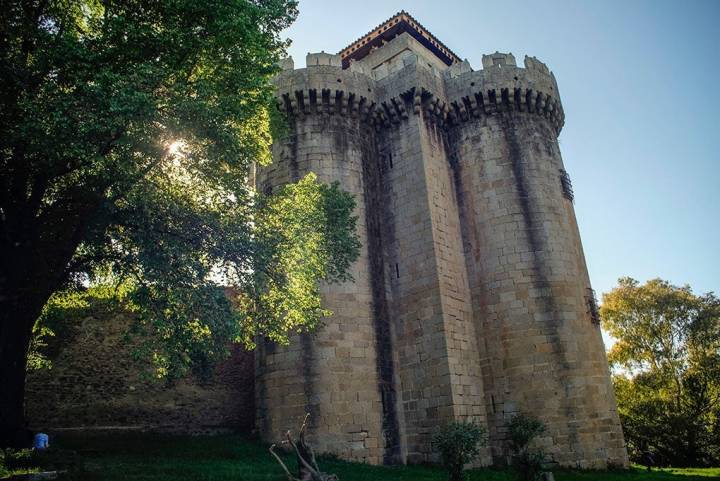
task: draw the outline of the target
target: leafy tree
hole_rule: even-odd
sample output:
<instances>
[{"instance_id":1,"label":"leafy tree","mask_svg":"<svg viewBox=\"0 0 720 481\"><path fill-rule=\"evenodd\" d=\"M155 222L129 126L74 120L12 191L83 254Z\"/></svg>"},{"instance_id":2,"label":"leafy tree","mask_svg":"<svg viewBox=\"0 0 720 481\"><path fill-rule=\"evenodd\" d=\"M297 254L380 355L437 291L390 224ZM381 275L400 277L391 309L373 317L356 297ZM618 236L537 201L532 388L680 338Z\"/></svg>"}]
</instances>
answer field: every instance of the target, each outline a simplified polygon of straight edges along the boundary
<instances>
[{"instance_id":1,"label":"leafy tree","mask_svg":"<svg viewBox=\"0 0 720 481\"><path fill-rule=\"evenodd\" d=\"M720 300L711 293L698 296L688 286L678 287L658 278L641 285L632 278L621 278L617 288L604 295L600 312L604 328L617 340L609 353L609 360L614 371L613 380L621 419L632 459L639 461L645 451L653 452L657 462L683 466L712 464L720 461Z\"/></svg>"},{"instance_id":2,"label":"leafy tree","mask_svg":"<svg viewBox=\"0 0 720 481\"><path fill-rule=\"evenodd\" d=\"M160 376L179 375L187 369L204 366L223 355L227 340L236 339L252 347L253 335L263 335L284 343L288 332L314 327L326 313L319 304L318 282L347 280L347 268L358 254L352 198L336 186L320 185L312 175L265 198L249 187L252 163L269 163L272 86L268 83L287 44L278 35L297 15L293 0L32 0L4 2L0 14L0 350L0 443L8 443L20 429L27 355L35 323L51 295L59 302L72 302L63 292L93 285L129 286L123 298L140 314L139 328L148 335L148 351Z\"/></svg>"},{"instance_id":3,"label":"leafy tree","mask_svg":"<svg viewBox=\"0 0 720 481\"><path fill-rule=\"evenodd\" d=\"M486 429L473 422L456 421L449 424L441 429L433 438L433 443L440 453L442 464L449 472L449 481L462 481L464 478L463 470L465 465L473 460L479 453L479 446L486 442Z\"/></svg>"},{"instance_id":4,"label":"leafy tree","mask_svg":"<svg viewBox=\"0 0 720 481\"><path fill-rule=\"evenodd\" d=\"M545 453L541 450L531 448L531 442L545 431L545 425L539 420L531 416L523 414L517 414L511 420L509 424L510 446L513 453L512 462L513 466L520 481L535 481L539 479L542 473L542 469L545 458Z\"/></svg>"},{"instance_id":5,"label":"leafy tree","mask_svg":"<svg viewBox=\"0 0 720 481\"><path fill-rule=\"evenodd\" d=\"M13 473L13 471L22 470L26 470L32 467L32 451L29 449L15 450L8 448L6 449L0 449L0 474L3 478L10 477Z\"/></svg>"}]
</instances>

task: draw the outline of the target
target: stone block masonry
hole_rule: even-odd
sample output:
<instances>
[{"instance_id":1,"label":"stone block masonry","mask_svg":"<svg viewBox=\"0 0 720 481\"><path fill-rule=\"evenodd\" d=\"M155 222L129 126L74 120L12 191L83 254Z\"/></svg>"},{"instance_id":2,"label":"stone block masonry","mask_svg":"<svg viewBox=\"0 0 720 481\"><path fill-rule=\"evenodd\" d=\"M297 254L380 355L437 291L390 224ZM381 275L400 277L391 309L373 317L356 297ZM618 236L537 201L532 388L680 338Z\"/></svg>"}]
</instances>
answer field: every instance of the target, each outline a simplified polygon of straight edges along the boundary
<instances>
[{"instance_id":1,"label":"stone block masonry","mask_svg":"<svg viewBox=\"0 0 720 481\"><path fill-rule=\"evenodd\" d=\"M48 341L52 354L52 368L29 372L26 385L26 410L30 428L36 431L55 433L67 430L108 432L132 430L170 433L201 434L235 431L250 432L254 424L254 368L253 353L244 351L240 346L233 346L230 358L218 366L211 377L204 379L189 376L170 385L141 375L142 369L150 367L134 360L132 353L134 341L126 336L132 321L132 314L124 311L110 311L98 309L89 315L71 320L63 328L65 333L61 342L55 336Z\"/></svg>"},{"instance_id":2,"label":"stone block masonry","mask_svg":"<svg viewBox=\"0 0 720 481\"><path fill-rule=\"evenodd\" d=\"M336 55L308 54L307 68L296 70L289 59L275 80L279 108L288 116L289 134L273 144L274 164L258 170L258 188L266 193L311 171L324 181L337 181L356 196L362 254L352 270L356 282L322 287L325 305L335 313L318 333L295 337L288 348L263 343L256 357L257 426L265 440L277 441L284 430L298 426L305 412L312 413L311 440L322 450L370 463L423 462L435 460L430 438L441 426L453 420L472 419L487 427L491 443L480 457L483 464L508 462L507 422L518 413L534 414L548 426L540 445L561 465L588 468L628 464L599 327L593 322L589 281L566 174L556 139L565 121L555 77L542 62L527 56L521 69L512 54L496 53L482 57L483 70L474 71L409 15L402 11Z\"/></svg>"}]
</instances>

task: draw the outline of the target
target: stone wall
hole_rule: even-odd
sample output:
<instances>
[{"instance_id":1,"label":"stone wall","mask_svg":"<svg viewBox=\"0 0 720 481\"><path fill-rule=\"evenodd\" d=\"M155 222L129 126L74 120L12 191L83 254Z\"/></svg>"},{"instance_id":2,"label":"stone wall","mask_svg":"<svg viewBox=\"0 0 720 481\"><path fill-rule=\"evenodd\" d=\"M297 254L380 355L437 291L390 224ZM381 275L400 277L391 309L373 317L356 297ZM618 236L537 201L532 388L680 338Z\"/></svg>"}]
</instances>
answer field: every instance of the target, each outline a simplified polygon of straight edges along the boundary
<instances>
[{"instance_id":1,"label":"stone wall","mask_svg":"<svg viewBox=\"0 0 720 481\"><path fill-rule=\"evenodd\" d=\"M391 316L398 359L398 378L400 405L403 420L404 450L407 462L422 462L432 458L431 438L438 426L456 419L470 419L485 423L485 407L469 293L468 279L462 249L458 212L450 166L446 159L443 137L434 124L426 122L422 116L412 116L393 129L383 130L379 138L384 168L380 187L382 222L382 249L377 252L385 258L388 266L386 277Z\"/></svg>"},{"instance_id":2,"label":"stone wall","mask_svg":"<svg viewBox=\"0 0 720 481\"><path fill-rule=\"evenodd\" d=\"M132 341L125 337L131 320L130 314L123 312L109 312L99 309L65 327L62 345L50 338L50 350L52 354L52 369L30 372L26 384L26 414L32 430L92 429L97 430L124 429L184 433L206 433L222 431L252 431L254 422L254 407L253 386L254 368L253 353L245 351L238 346L232 348L232 356L217 367L213 375L206 380L189 377L171 385L139 375L146 366L132 359Z\"/></svg>"}]
</instances>

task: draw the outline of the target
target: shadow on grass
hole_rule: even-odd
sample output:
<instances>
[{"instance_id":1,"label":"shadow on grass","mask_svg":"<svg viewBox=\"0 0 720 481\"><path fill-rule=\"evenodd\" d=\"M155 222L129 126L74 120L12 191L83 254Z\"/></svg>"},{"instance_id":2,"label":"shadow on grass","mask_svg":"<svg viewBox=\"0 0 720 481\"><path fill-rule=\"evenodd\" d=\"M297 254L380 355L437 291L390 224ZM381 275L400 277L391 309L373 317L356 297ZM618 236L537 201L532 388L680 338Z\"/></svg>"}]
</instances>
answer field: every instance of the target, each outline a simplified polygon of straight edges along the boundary
<instances>
[{"instance_id":1,"label":"shadow on grass","mask_svg":"<svg viewBox=\"0 0 720 481\"><path fill-rule=\"evenodd\" d=\"M278 464L269 454L265 445L253 440L235 435L201 436L194 437L129 434L95 435L64 434L54 437L54 444L59 454L72 452L73 463L65 461L64 468L70 471L61 480L89 481L287 481ZM403 466L385 467L350 463L330 458L320 458L319 463L322 470L337 474L341 481L445 481L448 477L440 468L425 466ZM648 473L642 469L635 468L627 471L605 472L577 471L559 471L555 473L557 481L706 481L720 478L720 468L714 473L710 470L655 471ZM479 469L468 472L468 481L514 481L514 475L508 470ZM295 470L295 459L289 455L284 458L290 470Z\"/></svg>"},{"instance_id":2,"label":"shadow on grass","mask_svg":"<svg viewBox=\"0 0 720 481\"><path fill-rule=\"evenodd\" d=\"M720 468L672 468L654 469L648 472L646 468L634 466L631 469L615 471L575 471L569 470L559 471L554 474L557 481L674 481L701 481L720 480Z\"/></svg>"}]
</instances>

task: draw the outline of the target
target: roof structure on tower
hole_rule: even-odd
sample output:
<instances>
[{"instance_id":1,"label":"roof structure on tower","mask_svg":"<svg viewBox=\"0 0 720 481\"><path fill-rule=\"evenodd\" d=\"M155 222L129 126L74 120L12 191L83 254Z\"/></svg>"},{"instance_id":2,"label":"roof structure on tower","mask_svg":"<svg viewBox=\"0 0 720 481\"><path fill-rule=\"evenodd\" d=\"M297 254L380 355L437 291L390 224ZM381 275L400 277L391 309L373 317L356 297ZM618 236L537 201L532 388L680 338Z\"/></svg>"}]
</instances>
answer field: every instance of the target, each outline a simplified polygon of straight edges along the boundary
<instances>
[{"instance_id":1,"label":"roof structure on tower","mask_svg":"<svg viewBox=\"0 0 720 481\"><path fill-rule=\"evenodd\" d=\"M405 32L411 35L448 66L461 61L459 57L433 35L413 17L403 10L378 26L339 52L342 59L342 68L348 68L351 61L361 60L374 50L380 47L397 36Z\"/></svg>"}]
</instances>

